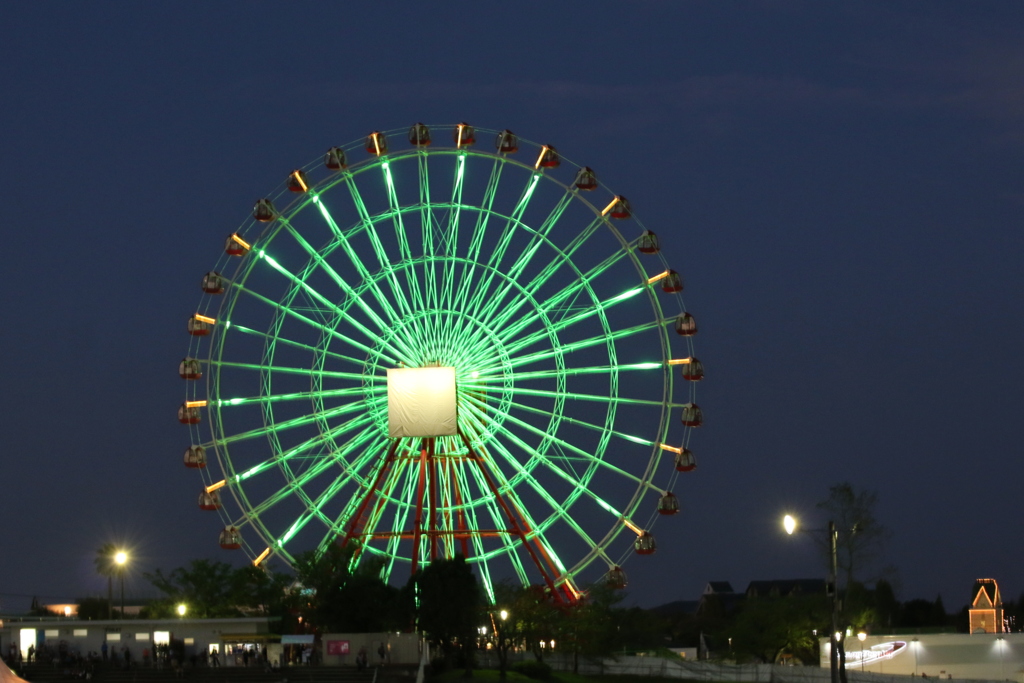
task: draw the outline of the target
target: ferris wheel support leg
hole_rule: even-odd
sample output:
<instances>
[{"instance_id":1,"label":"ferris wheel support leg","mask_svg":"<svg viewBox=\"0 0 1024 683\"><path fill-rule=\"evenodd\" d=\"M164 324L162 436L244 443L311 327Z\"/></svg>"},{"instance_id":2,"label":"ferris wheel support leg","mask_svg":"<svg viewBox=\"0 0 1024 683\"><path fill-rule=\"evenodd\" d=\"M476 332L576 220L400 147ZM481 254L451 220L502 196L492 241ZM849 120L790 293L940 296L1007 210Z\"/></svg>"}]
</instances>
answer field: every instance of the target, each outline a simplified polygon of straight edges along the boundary
<instances>
[{"instance_id":1,"label":"ferris wheel support leg","mask_svg":"<svg viewBox=\"0 0 1024 683\"><path fill-rule=\"evenodd\" d=\"M426 444L422 445L420 452L416 501L416 508L413 533L413 539L412 564L411 572L414 576L418 570L422 525L423 501L426 481L427 453Z\"/></svg>"},{"instance_id":2,"label":"ferris wheel support leg","mask_svg":"<svg viewBox=\"0 0 1024 683\"><path fill-rule=\"evenodd\" d=\"M469 453L471 459L478 467L488 487L506 516L513 532L520 540L523 546L535 564L550 592L556 601L560 602L564 601L550 574L544 566L530 542L524 530L512 508L499 491L479 454L473 448L468 439L460 428L458 433Z\"/></svg>"},{"instance_id":3,"label":"ferris wheel support leg","mask_svg":"<svg viewBox=\"0 0 1024 683\"><path fill-rule=\"evenodd\" d=\"M429 504L429 529L428 533L430 549L430 558L432 562L437 559L438 542L437 523L438 470L437 461L435 455L435 438L432 437L427 440L427 457L429 465L430 481L431 490Z\"/></svg>"},{"instance_id":4,"label":"ferris wheel support leg","mask_svg":"<svg viewBox=\"0 0 1024 683\"><path fill-rule=\"evenodd\" d=\"M396 438L392 442L372 484L367 490L355 514L350 521L341 545L345 547L351 540L361 534L364 526L368 507L378 491L385 476L390 469L402 438ZM357 553L361 552L361 548Z\"/></svg>"},{"instance_id":5,"label":"ferris wheel support leg","mask_svg":"<svg viewBox=\"0 0 1024 683\"><path fill-rule=\"evenodd\" d=\"M449 476L454 486L454 491L457 510L456 515L457 530L460 542L463 557L469 559L469 540L468 531L466 525L465 513L463 508L464 502L461 489L454 471L454 464L449 460L448 464Z\"/></svg>"}]
</instances>

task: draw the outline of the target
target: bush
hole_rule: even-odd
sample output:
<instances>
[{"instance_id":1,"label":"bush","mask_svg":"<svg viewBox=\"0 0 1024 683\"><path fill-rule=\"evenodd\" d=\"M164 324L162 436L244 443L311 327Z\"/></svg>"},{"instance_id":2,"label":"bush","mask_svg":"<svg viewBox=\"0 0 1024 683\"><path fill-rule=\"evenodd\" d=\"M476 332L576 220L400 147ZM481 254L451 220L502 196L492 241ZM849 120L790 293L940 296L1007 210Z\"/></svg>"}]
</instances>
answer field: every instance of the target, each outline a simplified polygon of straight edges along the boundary
<instances>
[{"instance_id":1,"label":"bush","mask_svg":"<svg viewBox=\"0 0 1024 683\"><path fill-rule=\"evenodd\" d=\"M540 661L531 661L527 660L514 663L511 667L512 671L519 673L532 679L546 681L552 679L552 671L549 665Z\"/></svg>"}]
</instances>

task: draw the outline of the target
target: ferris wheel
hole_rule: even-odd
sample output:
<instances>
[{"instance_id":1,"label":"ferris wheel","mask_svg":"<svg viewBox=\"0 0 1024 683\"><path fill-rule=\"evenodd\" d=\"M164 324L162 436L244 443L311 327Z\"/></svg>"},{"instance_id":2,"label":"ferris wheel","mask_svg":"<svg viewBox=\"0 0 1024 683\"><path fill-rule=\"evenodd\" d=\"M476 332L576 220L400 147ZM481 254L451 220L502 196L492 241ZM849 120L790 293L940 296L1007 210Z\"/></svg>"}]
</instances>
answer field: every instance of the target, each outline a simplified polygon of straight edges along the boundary
<instances>
[{"instance_id":1,"label":"ferris wheel","mask_svg":"<svg viewBox=\"0 0 1024 683\"><path fill-rule=\"evenodd\" d=\"M219 263L202 278L203 298L186 325L192 343L178 370L187 387L177 418L191 429L184 464L203 474L199 508L221 513L220 547L245 550L257 565L338 543L352 548L353 563L374 559L384 579L415 571L436 558L462 555L475 566L488 594L496 580L514 576L525 585L543 583L558 600L575 601L582 586L600 579L618 588L627 582L621 566L628 556L655 552L654 520L680 511L673 489L679 474L695 469L690 432L703 421L693 393L704 372L691 347L697 324L682 304L682 278L661 255L657 236L638 222L627 200L603 188L593 170L566 161L553 146L525 142L509 131L417 124L410 129L372 133L290 173L276 191L257 201L250 218L228 237Z\"/></svg>"}]
</instances>

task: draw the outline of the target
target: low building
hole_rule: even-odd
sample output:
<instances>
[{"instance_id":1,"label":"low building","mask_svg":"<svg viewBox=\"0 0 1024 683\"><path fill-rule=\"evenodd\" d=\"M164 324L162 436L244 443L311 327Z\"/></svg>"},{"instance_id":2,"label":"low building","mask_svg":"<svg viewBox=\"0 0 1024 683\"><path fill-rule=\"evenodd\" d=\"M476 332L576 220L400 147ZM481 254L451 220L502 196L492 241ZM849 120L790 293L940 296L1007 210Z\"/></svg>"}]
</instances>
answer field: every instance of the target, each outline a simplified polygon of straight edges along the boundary
<instances>
[{"instance_id":1,"label":"low building","mask_svg":"<svg viewBox=\"0 0 1024 683\"><path fill-rule=\"evenodd\" d=\"M154 620L137 619L117 620L82 620L47 617L6 617L0 627L0 652L7 654L13 645L27 659L29 646L38 651L43 644L51 650L63 649L69 653L87 656L91 653L98 655L105 649L120 654L126 650L134 661L142 661L144 653L153 653L156 646L178 641L183 643L186 657L217 653L221 664L229 666L241 664L243 651L264 651L271 642L279 642L280 636L270 633L270 618L192 619L185 618Z\"/></svg>"}]
</instances>

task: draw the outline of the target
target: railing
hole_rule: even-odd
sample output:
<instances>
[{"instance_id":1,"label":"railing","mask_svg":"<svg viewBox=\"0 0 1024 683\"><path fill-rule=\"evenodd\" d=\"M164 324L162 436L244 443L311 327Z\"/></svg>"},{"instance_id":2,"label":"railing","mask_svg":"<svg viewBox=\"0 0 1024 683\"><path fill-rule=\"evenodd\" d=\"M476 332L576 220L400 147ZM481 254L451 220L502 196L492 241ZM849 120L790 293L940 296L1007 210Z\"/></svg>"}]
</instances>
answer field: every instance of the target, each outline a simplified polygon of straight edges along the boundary
<instances>
[{"instance_id":1,"label":"railing","mask_svg":"<svg viewBox=\"0 0 1024 683\"><path fill-rule=\"evenodd\" d=\"M830 683L830 670L813 666L791 666L764 664L734 665L708 661L684 661L652 656L622 656L612 659L579 659L578 672L584 675L632 675L700 681L725 681L743 683ZM908 675L885 674L847 670L847 683L910 683L917 678ZM573 671L573 659L568 656L548 656L544 661L556 671ZM997 683L965 679L942 679L942 683Z\"/></svg>"}]
</instances>

